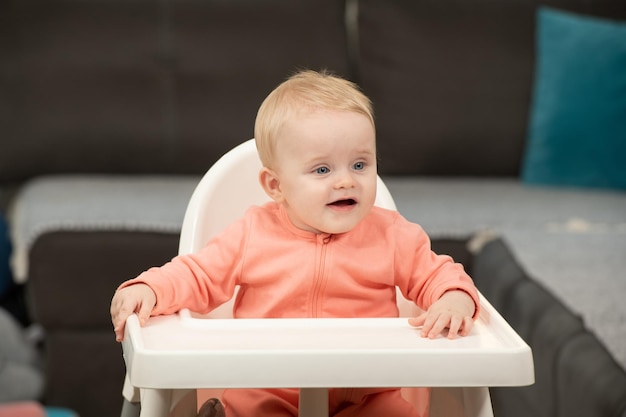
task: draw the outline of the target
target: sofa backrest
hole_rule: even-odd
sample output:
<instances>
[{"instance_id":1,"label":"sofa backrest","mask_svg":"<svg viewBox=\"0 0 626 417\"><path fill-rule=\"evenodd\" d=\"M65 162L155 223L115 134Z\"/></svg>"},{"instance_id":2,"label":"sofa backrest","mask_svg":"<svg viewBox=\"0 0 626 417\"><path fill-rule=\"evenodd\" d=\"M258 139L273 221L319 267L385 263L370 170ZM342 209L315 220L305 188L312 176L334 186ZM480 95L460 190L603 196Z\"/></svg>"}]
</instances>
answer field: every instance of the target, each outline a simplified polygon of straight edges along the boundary
<instances>
[{"instance_id":1,"label":"sofa backrest","mask_svg":"<svg viewBox=\"0 0 626 417\"><path fill-rule=\"evenodd\" d=\"M7 0L0 3L0 176L0 182L17 181L38 175L54 173L160 173L201 174L225 152L253 135L254 118L261 101L283 79L298 68L328 69L349 77L343 2L334 0L265 0L261 1L131 0L82 1L70 0Z\"/></svg>"},{"instance_id":2,"label":"sofa backrest","mask_svg":"<svg viewBox=\"0 0 626 417\"><path fill-rule=\"evenodd\" d=\"M625 2L610 0L470 0L241 0L223 1L173 0L89 1L67 0L5 0L0 7L0 184L53 173L201 174L227 150L252 136L257 107L270 90L298 68L325 68L356 81L373 100L376 114L381 174L423 175L518 176L525 138L534 62L534 17L540 3L592 15L626 18Z\"/></svg>"}]
</instances>

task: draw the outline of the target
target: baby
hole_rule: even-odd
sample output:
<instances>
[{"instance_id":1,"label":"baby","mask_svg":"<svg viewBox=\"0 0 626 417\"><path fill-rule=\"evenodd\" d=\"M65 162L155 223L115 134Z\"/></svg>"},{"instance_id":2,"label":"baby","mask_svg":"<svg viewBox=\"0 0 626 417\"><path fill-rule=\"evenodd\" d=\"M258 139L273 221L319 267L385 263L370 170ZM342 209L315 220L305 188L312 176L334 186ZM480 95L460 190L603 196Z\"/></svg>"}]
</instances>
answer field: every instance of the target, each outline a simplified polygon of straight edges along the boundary
<instances>
[{"instance_id":1,"label":"baby","mask_svg":"<svg viewBox=\"0 0 626 417\"><path fill-rule=\"evenodd\" d=\"M153 268L122 284L112 299L111 314L117 340L122 341L126 318L136 312L142 325L151 315L170 314L185 308L205 314L232 297L236 286L240 287L234 309L234 318L341 317L397 317L396 287L423 310L423 314L409 319L410 324L420 328L421 337L434 338L447 331L447 338L469 335L479 308L478 295L471 279L450 257L432 253L428 236L419 226L404 219L399 213L374 206L377 182L377 163L375 125L370 101L353 83L328 73L302 71L289 78L268 95L258 111L254 134L262 166L259 175L260 184L273 201L262 206L249 208L243 218L227 227L198 253L178 257L159 268ZM224 391L222 402L211 398L200 410L201 416L297 416L298 389L242 389ZM331 416L419 416L413 406L402 398L398 388L362 389L329 389L329 407Z\"/></svg>"}]
</instances>

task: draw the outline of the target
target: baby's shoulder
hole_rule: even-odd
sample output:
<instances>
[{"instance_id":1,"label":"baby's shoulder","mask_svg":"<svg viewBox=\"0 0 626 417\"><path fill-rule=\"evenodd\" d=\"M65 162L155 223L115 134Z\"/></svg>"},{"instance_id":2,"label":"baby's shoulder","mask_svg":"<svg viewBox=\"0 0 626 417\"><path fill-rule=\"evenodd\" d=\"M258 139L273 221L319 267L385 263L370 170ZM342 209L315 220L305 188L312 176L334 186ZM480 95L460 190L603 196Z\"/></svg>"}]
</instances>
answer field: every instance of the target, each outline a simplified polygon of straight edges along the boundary
<instances>
[{"instance_id":1,"label":"baby's shoulder","mask_svg":"<svg viewBox=\"0 0 626 417\"><path fill-rule=\"evenodd\" d=\"M245 213L243 219L245 223L256 225L262 224L266 226L273 225L280 225L284 216L280 205L272 201L263 204L250 206Z\"/></svg>"},{"instance_id":2,"label":"baby's shoulder","mask_svg":"<svg viewBox=\"0 0 626 417\"><path fill-rule=\"evenodd\" d=\"M388 230L390 229L398 231L402 234L411 233L416 233L419 235L424 232L420 225L405 218L402 214L395 210L391 210L375 206L371 209L371 212L367 219L370 225L379 225L384 229Z\"/></svg>"},{"instance_id":3,"label":"baby's shoulder","mask_svg":"<svg viewBox=\"0 0 626 417\"><path fill-rule=\"evenodd\" d=\"M384 208L376 206L374 206L371 211L368 217L371 221L375 222L388 223L394 223L399 221L404 222L408 221L397 211Z\"/></svg>"}]
</instances>

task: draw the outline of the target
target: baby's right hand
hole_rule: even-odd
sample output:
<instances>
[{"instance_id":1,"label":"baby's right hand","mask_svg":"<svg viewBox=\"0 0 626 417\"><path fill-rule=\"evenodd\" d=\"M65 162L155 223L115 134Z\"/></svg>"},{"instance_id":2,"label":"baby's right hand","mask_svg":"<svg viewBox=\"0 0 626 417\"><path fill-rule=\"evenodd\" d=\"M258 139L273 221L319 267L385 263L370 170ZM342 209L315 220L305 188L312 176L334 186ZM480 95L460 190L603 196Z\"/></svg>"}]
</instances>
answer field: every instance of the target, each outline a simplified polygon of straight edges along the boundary
<instances>
[{"instance_id":1,"label":"baby's right hand","mask_svg":"<svg viewBox=\"0 0 626 417\"><path fill-rule=\"evenodd\" d=\"M116 337L116 341L121 342L124 336L124 329L127 318L133 313L137 313L139 319L140 325L144 325L156 304L156 296L153 290L146 284L139 283L125 287L117 291L112 298L110 311Z\"/></svg>"}]
</instances>

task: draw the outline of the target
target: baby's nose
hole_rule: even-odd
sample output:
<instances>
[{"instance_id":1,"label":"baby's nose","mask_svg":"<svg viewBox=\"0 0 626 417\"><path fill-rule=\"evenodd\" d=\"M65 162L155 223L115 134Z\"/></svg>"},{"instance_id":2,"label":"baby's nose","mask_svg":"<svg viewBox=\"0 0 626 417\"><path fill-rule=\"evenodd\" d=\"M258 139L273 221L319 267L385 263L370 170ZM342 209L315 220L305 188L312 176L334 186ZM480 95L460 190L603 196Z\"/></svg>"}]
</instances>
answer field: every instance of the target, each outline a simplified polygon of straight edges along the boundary
<instances>
[{"instance_id":1,"label":"baby's nose","mask_svg":"<svg viewBox=\"0 0 626 417\"><path fill-rule=\"evenodd\" d=\"M335 188L339 189L342 188L350 188L354 186L355 182L353 176L348 172L341 172L343 173L339 173L336 179L335 184Z\"/></svg>"}]
</instances>

